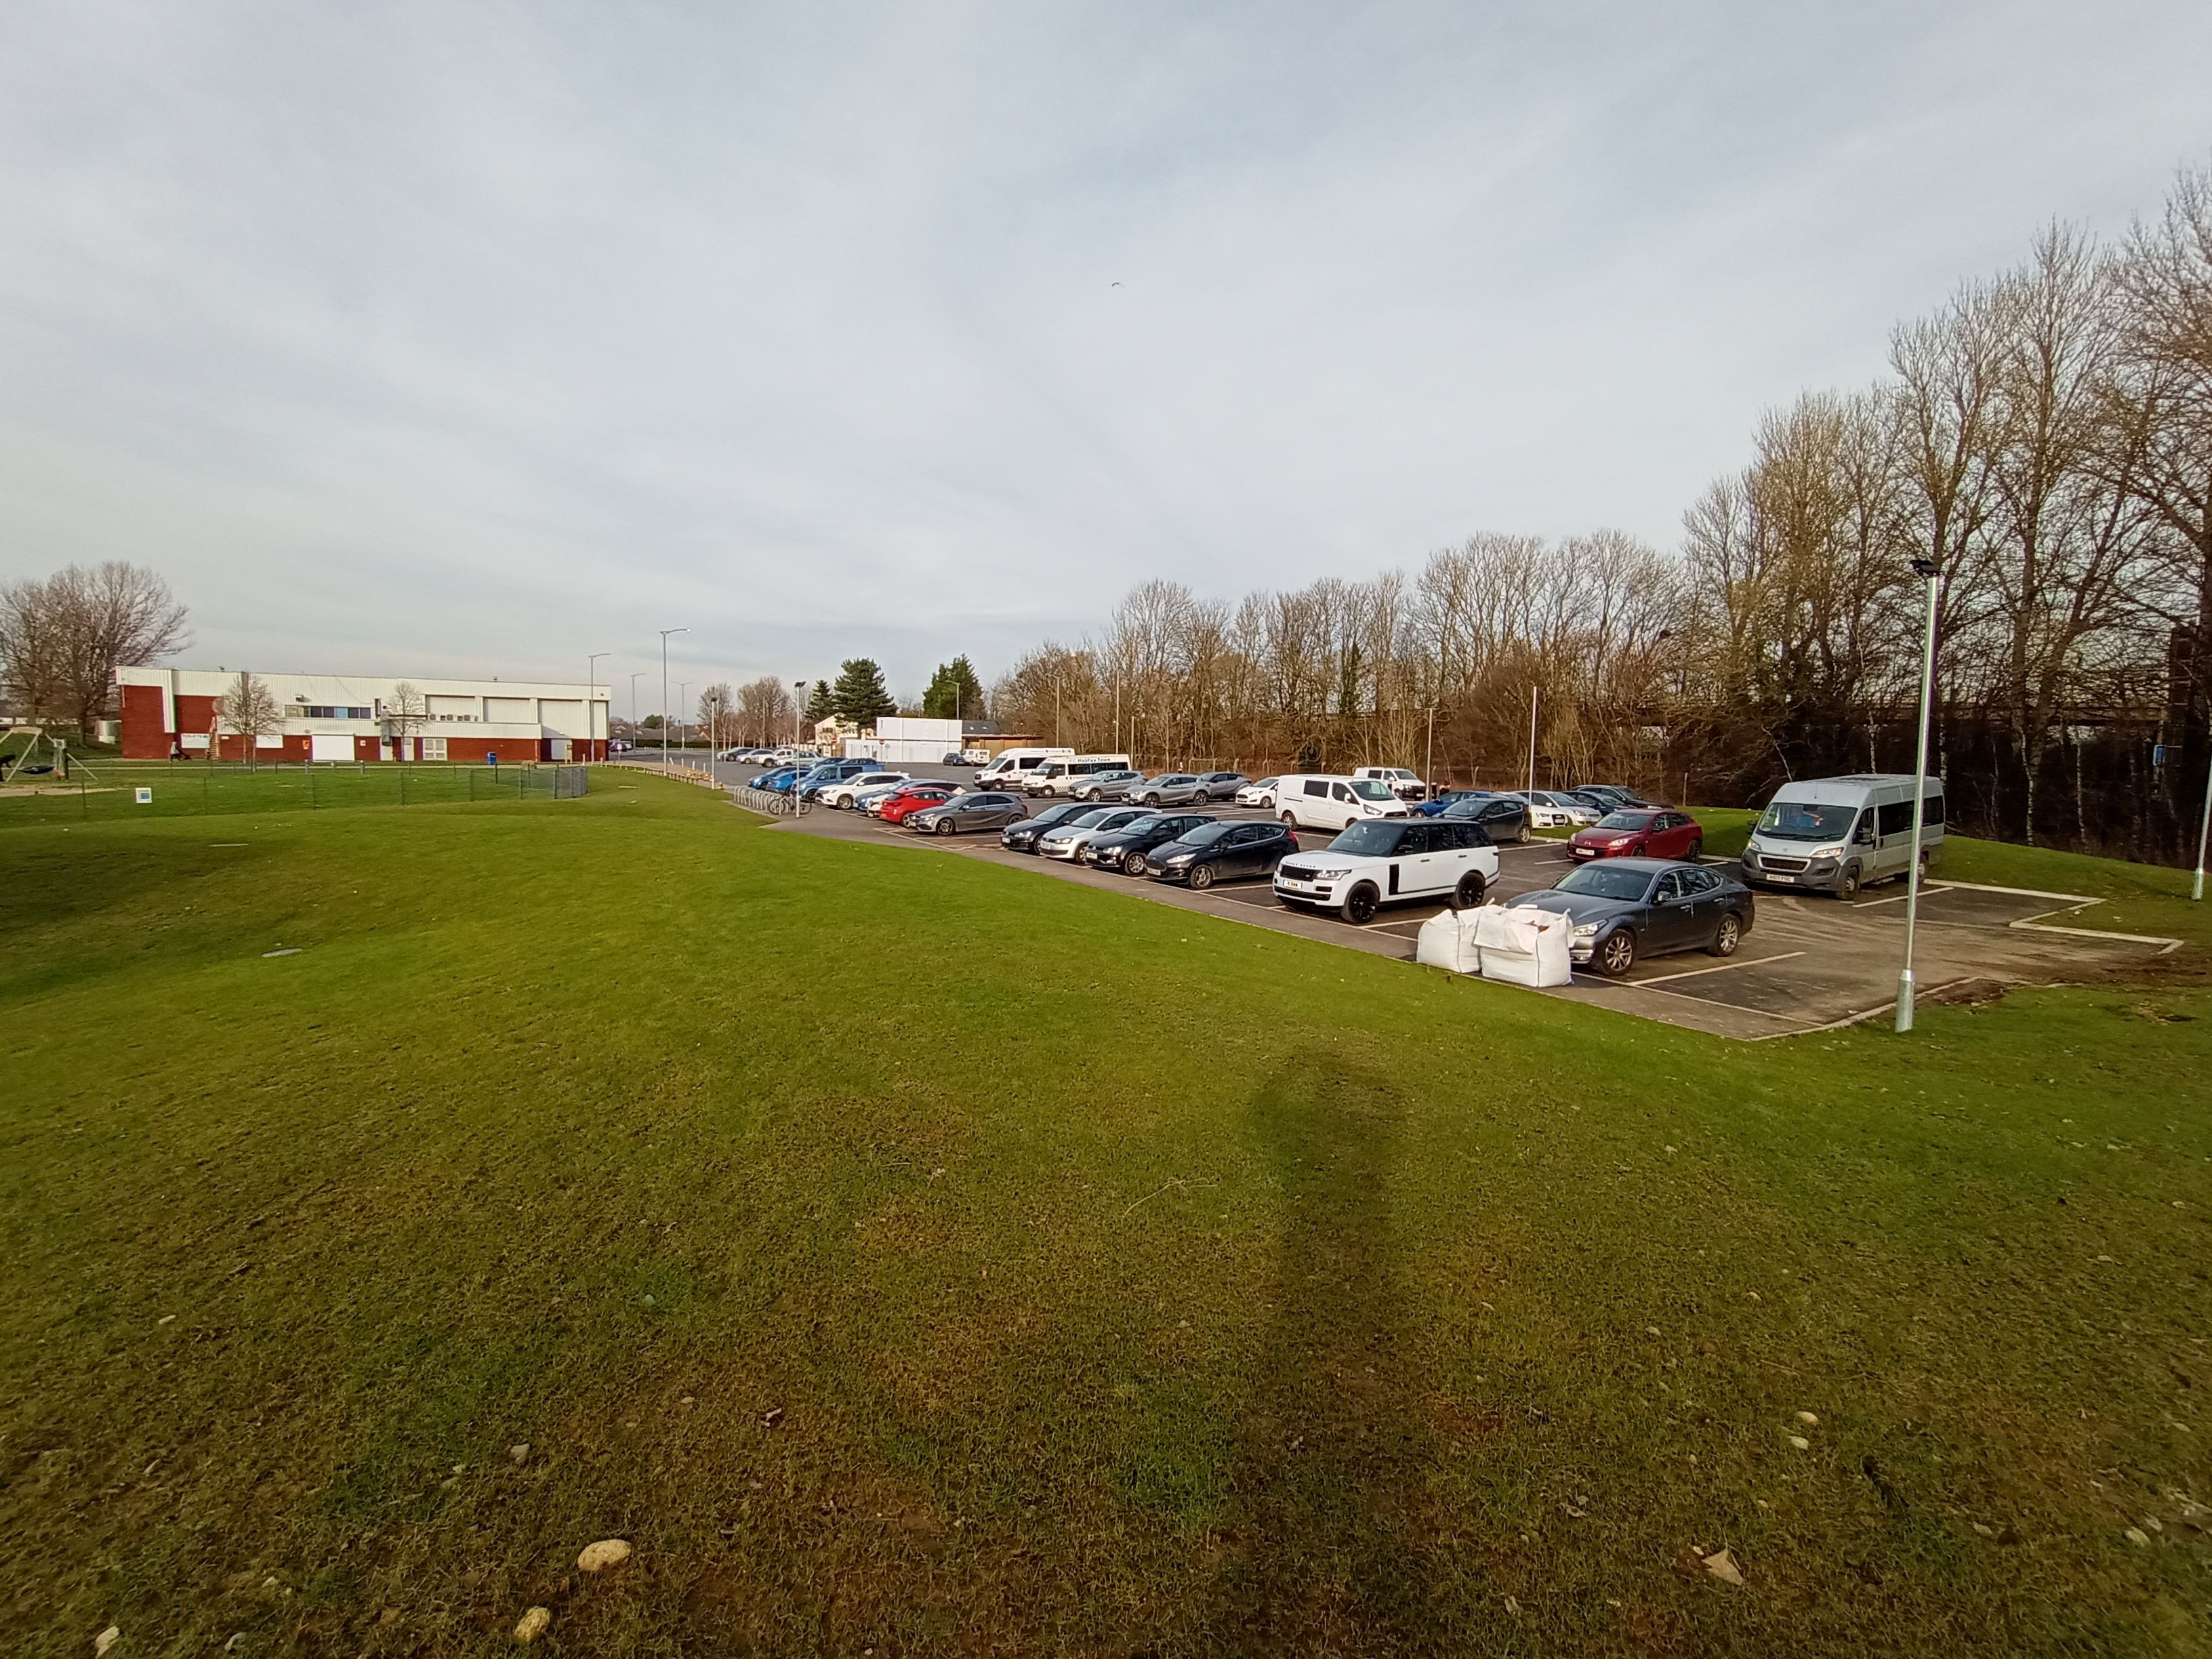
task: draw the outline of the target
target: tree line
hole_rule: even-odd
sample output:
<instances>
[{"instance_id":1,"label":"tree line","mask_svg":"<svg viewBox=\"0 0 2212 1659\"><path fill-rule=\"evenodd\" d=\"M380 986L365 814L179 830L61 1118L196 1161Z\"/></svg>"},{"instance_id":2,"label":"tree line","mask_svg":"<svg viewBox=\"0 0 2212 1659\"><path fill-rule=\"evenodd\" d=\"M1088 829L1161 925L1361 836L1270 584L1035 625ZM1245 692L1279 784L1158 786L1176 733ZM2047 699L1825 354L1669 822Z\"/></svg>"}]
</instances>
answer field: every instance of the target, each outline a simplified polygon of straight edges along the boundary
<instances>
[{"instance_id":1,"label":"tree line","mask_svg":"<svg viewBox=\"0 0 2212 1659\"><path fill-rule=\"evenodd\" d=\"M1146 764L1265 770L1405 763L1474 783L1617 781L1711 805L1754 803L1786 778L1911 768L1925 587L1913 561L1936 567L1941 653L1933 733L1957 819L1978 832L2155 857L2192 846L2212 685L2212 170L2182 173L2161 214L2112 247L2054 224L2011 270L1964 284L1936 312L1894 328L1885 375L1860 391L1808 393L1761 420L1744 469L1716 481L1686 512L1682 546L1666 553L1611 530L1559 540L1482 533L1403 570L1220 601L1162 580L1133 587L1097 638L1030 650L993 689L1000 726L1088 750L1127 750Z\"/></svg>"}]
</instances>

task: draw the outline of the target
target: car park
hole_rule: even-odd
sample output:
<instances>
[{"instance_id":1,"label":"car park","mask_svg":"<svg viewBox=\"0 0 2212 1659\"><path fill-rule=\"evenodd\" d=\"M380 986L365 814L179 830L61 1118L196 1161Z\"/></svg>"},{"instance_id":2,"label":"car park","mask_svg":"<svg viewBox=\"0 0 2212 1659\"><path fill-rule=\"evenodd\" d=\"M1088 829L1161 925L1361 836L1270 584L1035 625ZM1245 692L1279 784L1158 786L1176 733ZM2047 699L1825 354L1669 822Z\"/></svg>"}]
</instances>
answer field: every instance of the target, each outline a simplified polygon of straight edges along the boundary
<instances>
[{"instance_id":1,"label":"car park","mask_svg":"<svg viewBox=\"0 0 2212 1659\"><path fill-rule=\"evenodd\" d=\"M1036 842L1036 850L1041 856L1073 861L1083 845L1095 835L1109 834L1149 814L1141 806L1097 806L1045 832Z\"/></svg>"},{"instance_id":2,"label":"car park","mask_svg":"<svg viewBox=\"0 0 2212 1659\"><path fill-rule=\"evenodd\" d=\"M1508 908L1534 908L1565 915L1571 920L1570 955L1576 963L1593 965L1607 976L1622 976L1641 958L1699 949L1724 958L1734 954L1755 920L1755 902L1748 886L1728 871L1653 858L1623 858L1574 870L1551 890L1521 895Z\"/></svg>"},{"instance_id":3,"label":"car park","mask_svg":"<svg viewBox=\"0 0 2212 1659\"><path fill-rule=\"evenodd\" d=\"M863 790L908 781L910 775L896 771L876 770L856 774L830 784L820 790L820 799L830 807L849 809L854 805L855 799Z\"/></svg>"},{"instance_id":4,"label":"car park","mask_svg":"<svg viewBox=\"0 0 2212 1659\"><path fill-rule=\"evenodd\" d=\"M883 802L875 815L886 823L899 824L911 813L939 805L951 799L956 792L951 786L941 783L918 782L901 787L899 792Z\"/></svg>"},{"instance_id":5,"label":"car park","mask_svg":"<svg viewBox=\"0 0 2212 1659\"><path fill-rule=\"evenodd\" d=\"M1276 791L1280 778L1270 775L1246 785L1236 791L1235 799L1237 805L1272 811L1275 805Z\"/></svg>"},{"instance_id":6,"label":"car park","mask_svg":"<svg viewBox=\"0 0 2212 1659\"><path fill-rule=\"evenodd\" d=\"M1200 781L1205 791L1205 799L1217 801L1234 799L1249 781L1244 774L1234 771L1213 771L1200 775Z\"/></svg>"},{"instance_id":7,"label":"car park","mask_svg":"<svg viewBox=\"0 0 2212 1659\"><path fill-rule=\"evenodd\" d=\"M1099 809L1084 803L1066 802L1048 807L1036 815L1009 825L1001 834L1001 845L1011 850L1035 854L1036 841L1045 831Z\"/></svg>"},{"instance_id":8,"label":"car park","mask_svg":"<svg viewBox=\"0 0 2212 1659\"><path fill-rule=\"evenodd\" d=\"M1643 799L1632 791L1620 786L1602 784L1584 784L1575 786L1571 793L1579 796L1595 797L1598 802L1604 804L1607 811L1651 807L1656 804Z\"/></svg>"},{"instance_id":9,"label":"car park","mask_svg":"<svg viewBox=\"0 0 2212 1659\"><path fill-rule=\"evenodd\" d=\"M985 791L956 794L939 804L910 811L902 818L903 826L916 832L948 836L973 830L1000 829L1025 817L1027 808L1020 799L1011 793Z\"/></svg>"},{"instance_id":10,"label":"car park","mask_svg":"<svg viewBox=\"0 0 2212 1659\"><path fill-rule=\"evenodd\" d=\"M1379 781L1331 775L1286 775L1277 781L1275 810L1281 821L1294 830L1311 830L1334 833L1365 818L1412 817L1413 810Z\"/></svg>"},{"instance_id":11,"label":"car park","mask_svg":"<svg viewBox=\"0 0 2212 1659\"><path fill-rule=\"evenodd\" d=\"M1289 828L1274 823L1216 822L1206 823L1146 854L1146 870L1154 879L1185 884L1201 891L1220 880L1272 876L1283 859L1299 851L1298 840Z\"/></svg>"},{"instance_id":12,"label":"car park","mask_svg":"<svg viewBox=\"0 0 2212 1659\"><path fill-rule=\"evenodd\" d=\"M1152 813L1108 834L1093 836L1078 851L1079 860L1093 863L1102 869L1115 869L1136 877L1146 873L1146 854L1213 820L1209 815L1188 813Z\"/></svg>"},{"instance_id":13,"label":"car park","mask_svg":"<svg viewBox=\"0 0 2212 1659\"><path fill-rule=\"evenodd\" d=\"M1579 828L1593 826L1605 815L1607 810L1580 799L1571 792L1553 790L1527 790L1516 793L1536 808L1547 808L1555 813L1564 815L1564 822L1568 827Z\"/></svg>"},{"instance_id":14,"label":"car park","mask_svg":"<svg viewBox=\"0 0 2212 1659\"><path fill-rule=\"evenodd\" d=\"M1095 802L1121 799L1129 785L1144 782L1145 775L1132 769L1118 769L1094 774L1079 781L1073 792L1077 799Z\"/></svg>"},{"instance_id":15,"label":"car park","mask_svg":"<svg viewBox=\"0 0 2212 1659\"><path fill-rule=\"evenodd\" d=\"M756 775L749 781L748 787L757 790L773 793L784 793L790 790L798 774L795 769L787 766Z\"/></svg>"},{"instance_id":16,"label":"car park","mask_svg":"<svg viewBox=\"0 0 2212 1659\"><path fill-rule=\"evenodd\" d=\"M839 783L879 769L873 761L854 759L829 762L817 766L800 781L801 794L807 799L821 799L829 788Z\"/></svg>"},{"instance_id":17,"label":"car park","mask_svg":"<svg viewBox=\"0 0 2212 1659\"><path fill-rule=\"evenodd\" d=\"M1275 872L1274 895L1287 908L1333 908L1355 925L1368 922L1382 905L1410 900L1448 898L1458 908L1478 907L1499 870L1498 854L1479 824L1443 819L1409 818L1404 822L1371 821L1351 824L1322 851L1284 858Z\"/></svg>"},{"instance_id":18,"label":"car park","mask_svg":"<svg viewBox=\"0 0 2212 1659\"><path fill-rule=\"evenodd\" d=\"M1913 779L1911 775L1868 774L1789 782L1781 787L1763 811L1741 857L1740 872L1747 882L1834 893L1848 899L1866 884L1905 877L1913 867ZM1940 854L1945 835L1946 801L1942 778L1926 778L1919 860L1923 872Z\"/></svg>"},{"instance_id":19,"label":"car park","mask_svg":"<svg viewBox=\"0 0 2212 1659\"><path fill-rule=\"evenodd\" d=\"M1618 857L1698 860L1702 854L1704 839L1702 829L1689 814L1671 808L1636 808L1611 812L1594 827L1580 830L1569 839L1569 855L1577 861Z\"/></svg>"},{"instance_id":20,"label":"car park","mask_svg":"<svg viewBox=\"0 0 2212 1659\"><path fill-rule=\"evenodd\" d=\"M1449 803L1436 817L1455 822L1472 822L1479 824L1493 844L1509 842L1526 844L1531 838L1531 825L1528 805L1516 797L1481 793L1463 793Z\"/></svg>"},{"instance_id":21,"label":"car park","mask_svg":"<svg viewBox=\"0 0 2212 1659\"><path fill-rule=\"evenodd\" d=\"M1381 766L1363 766L1354 769L1351 775L1355 779L1368 779L1381 782L1399 798L1410 803L1425 799L1430 792L1427 785L1410 769Z\"/></svg>"}]
</instances>

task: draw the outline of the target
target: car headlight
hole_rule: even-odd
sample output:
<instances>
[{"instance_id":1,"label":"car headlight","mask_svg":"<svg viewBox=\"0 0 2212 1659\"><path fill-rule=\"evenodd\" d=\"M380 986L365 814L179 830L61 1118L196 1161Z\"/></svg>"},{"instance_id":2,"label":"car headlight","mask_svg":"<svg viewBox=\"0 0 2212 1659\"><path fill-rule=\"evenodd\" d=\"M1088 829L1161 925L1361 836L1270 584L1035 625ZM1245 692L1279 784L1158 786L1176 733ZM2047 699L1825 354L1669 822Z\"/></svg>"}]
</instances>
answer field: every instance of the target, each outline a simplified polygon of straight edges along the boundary
<instances>
[{"instance_id":1,"label":"car headlight","mask_svg":"<svg viewBox=\"0 0 2212 1659\"><path fill-rule=\"evenodd\" d=\"M1350 872L1346 867L1328 867L1312 870L1307 872L1313 878L1320 880L1333 880L1341 878Z\"/></svg>"},{"instance_id":2,"label":"car headlight","mask_svg":"<svg viewBox=\"0 0 2212 1659\"><path fill-rule=\"evenodd\" d=\"M1808 856L1818 859L1832 859L1843 857L1844 850L1840 845L1819 848Z\"/></svg>"},{"instance_id":3,"label":"car headlight","mask_svg":"<svg viewBox=\"0 0 2212 1659\"><path fill-rule=\"evenodd\" d=\"M1571 930L1571 937L1574 939L1588 939L1593 937L1598 930L1598 924L1595 923L1576 925Z\"/></svg>"}]
</instances>

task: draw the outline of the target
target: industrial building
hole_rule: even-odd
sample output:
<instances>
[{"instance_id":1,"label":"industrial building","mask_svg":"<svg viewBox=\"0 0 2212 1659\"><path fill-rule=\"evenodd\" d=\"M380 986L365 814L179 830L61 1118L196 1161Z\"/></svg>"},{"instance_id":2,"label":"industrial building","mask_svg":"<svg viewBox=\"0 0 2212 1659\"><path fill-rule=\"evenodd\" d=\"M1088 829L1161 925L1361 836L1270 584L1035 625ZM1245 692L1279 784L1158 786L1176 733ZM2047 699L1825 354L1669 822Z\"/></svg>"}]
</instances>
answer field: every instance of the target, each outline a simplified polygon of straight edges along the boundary
<instances>
[{"instance_id":1,"label":"industrial building","mask_svg":"<svg viewBox=\"0 0 2212 1659\"><path fill-rule=\"evenodd\" d=\"M293 761L452 761L480 764L604 760L609 735L608 690L597 684L316 675L249 671L272 697L278 717L262 732L239 732L222 719L222 703L242 678L238 671L127 667L118 670L122 752L126 758L206 757L211 743L221 758Z\"/></svg>"}]
</instances>

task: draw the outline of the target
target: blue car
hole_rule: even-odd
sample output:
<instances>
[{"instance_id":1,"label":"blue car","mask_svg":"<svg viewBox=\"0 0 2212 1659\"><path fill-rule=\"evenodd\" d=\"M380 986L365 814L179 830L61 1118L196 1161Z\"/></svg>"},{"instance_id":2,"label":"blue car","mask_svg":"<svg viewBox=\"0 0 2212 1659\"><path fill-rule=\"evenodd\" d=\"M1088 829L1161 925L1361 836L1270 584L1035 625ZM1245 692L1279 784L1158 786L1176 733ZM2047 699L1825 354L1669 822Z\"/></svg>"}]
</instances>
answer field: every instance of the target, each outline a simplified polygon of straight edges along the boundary
<instances>
[{"instance_id":1,"label":"blue car","mask_svg":"<svg viewBox=\"0 0 2212 1659\"><path fill-rule=\"evenodd\" d=\"M1454 801L1468 799L1488 799L1496 792L1474 789L1441 791L1432 799L1415 804L1413 810L1418 814L1429 817L1440 816Z\"/></svg>"},{"instance_id":2,"label":"blue car","mask_svg":"<svg viewBox=\"0 0 2212 1659\"><path fill-rule=\"evenodd\" d=\"M757 775L749 781L748 787L774 793L785 793L790 789L798 774L794 768L786 768Z\"/></svg>"}]
</instances>

